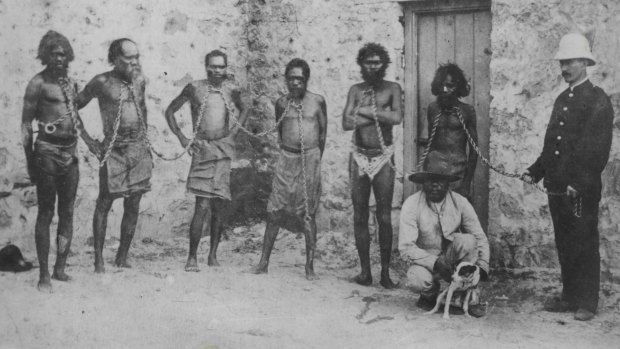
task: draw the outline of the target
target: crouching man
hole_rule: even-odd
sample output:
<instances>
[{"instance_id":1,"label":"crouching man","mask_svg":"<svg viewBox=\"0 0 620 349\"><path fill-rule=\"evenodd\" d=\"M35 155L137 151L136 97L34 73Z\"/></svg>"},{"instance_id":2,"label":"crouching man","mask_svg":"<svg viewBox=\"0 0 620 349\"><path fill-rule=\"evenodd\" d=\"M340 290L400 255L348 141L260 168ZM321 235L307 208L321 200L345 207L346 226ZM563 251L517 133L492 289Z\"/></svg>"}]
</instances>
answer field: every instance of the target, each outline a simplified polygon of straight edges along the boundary
<instances>
[{"instance_id":1,"label":"crouching man","mask_svg":"<svg viewBox=\"0 0 620 349\"><path fill-rule=\"evenodd\" d=\"M461 261L470 262L480 267L481 281L488 278L490 250L488 240L482 229L478 218L472 206L465 197L449 189L449 183L458 180L458 176L449 174L449 164L439 159L428 159L426 171L417 172L409 176L409 180L423 185L423 189L409 197L402 206L400 222L399 249L402 258L411 263L407 275L407 287L420 294L419 307L429 309L433 307L440 290L440 278L450 283L452 271ZM481 318L485 313L485 309L480 304L472 304L469 308L470 315Z\"/></svg>"}]
</instances>

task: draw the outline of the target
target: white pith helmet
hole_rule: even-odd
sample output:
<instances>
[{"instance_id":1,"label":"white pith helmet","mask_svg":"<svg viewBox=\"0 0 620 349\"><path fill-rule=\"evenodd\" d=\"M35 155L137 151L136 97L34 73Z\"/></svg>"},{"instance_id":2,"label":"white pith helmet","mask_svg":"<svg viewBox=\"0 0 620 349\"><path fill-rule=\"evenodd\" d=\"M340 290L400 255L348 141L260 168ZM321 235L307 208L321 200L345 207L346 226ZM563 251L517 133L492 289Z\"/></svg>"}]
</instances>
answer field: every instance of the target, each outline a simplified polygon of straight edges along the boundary
<instances>
[{"instance_id":1,"label":"white pith helmet","mask_svg":"<svg viewBox=\"0 0 620 349\"><path fill-rule=\"evenodd\" d=\"M559 48L554 58L556 60L563 60L580 58L587 59L587 66L593 66L596 62L591 52L589 43L585 36L578 33L569 33L562 37L559 43Z\"/></svg>"}]
</instances>

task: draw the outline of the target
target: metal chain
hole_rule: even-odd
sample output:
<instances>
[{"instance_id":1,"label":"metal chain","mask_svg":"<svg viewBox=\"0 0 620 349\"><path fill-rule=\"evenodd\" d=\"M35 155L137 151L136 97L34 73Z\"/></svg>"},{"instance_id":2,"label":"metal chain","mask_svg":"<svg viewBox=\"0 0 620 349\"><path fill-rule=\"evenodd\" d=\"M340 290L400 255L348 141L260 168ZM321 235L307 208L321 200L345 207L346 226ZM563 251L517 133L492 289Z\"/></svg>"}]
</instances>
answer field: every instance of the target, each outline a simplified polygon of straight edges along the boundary
<instances>
[{"instance_id":1,"label":"metal chain","mask_svg":"<svg viewBox=\"0 0 620 349\"><path fill-rule=\"evenodd\" d=\"M69 93L68 80L71 81L66 77L61 77L57 79L57 82L60 87L63 94L67 112L52 122L45 123L40 121L37 123L42 126L45 133L49 134L53 134L58 129L55 127L68 118L70 118L72 122L74 130L77 130L77 119L75 116L74 100L70 97L73 95Z\"/></svg>"},{"instance_id":2,"label":"metal chain","mask_svg":"<svg viewBox=\"0 0 620 349\"><path fill-rule=\"evenodd\" d=\"M373 117L378 138L383 154L387 154L389 151L384 140L381 128L379 122L377 114L377 106L375 93L374 88L370 87L363 93L371 95L370 96L372 109L373 113ZM387 163L396 173L398 178L403 176L402 172L397 169L393 163L391 158Z\"/></svg>"},{"instance_id":3,"label":"metal chain","mask_svg":"<svg viewBox=\"0 0 620 349\"><path fill-rule=\"evenodd\" d=\"M441 112L434 117L433 122L431 133L424 151L416 167L418 171L422 169L423 165L427 158L431 148L431 146L436 134L440 120Z\"/></svg>"},{"instance_id":4,"label":"metal chain","mask_svg":"<svg viewBox=\"0 0 620 349\"><path fill-rule=\"evenodd\" d=\"M482 153L480 149L467 129L465 122L459 107L453 107L450 111L455 112L467 137L468 141L472 148L478 155L481 161L492 170L501 175L506 177L519 179L523 182L531 185L541 192L550 196L566 196L567 192L551 192L537 183L525 180L524 176L520 174L511 173L493 166L490 162ZM582 211L582 198L577 196L577 200L573 204L573 214L577 217L581 217Z\"/></svg>"},{"instance_id":5,"label":"metal chain","mask_svg":"<svg viewBox=\"0 0 620 349\"><path fill-rule=\"evenodd\" d=\"M294 104L290 98L287 103L286 111L287 113L291 103L297 111L298 115L298 128L300 144L301 152L301 159L304 191L303 192L304 196L305 214L304 219L308 224L311 220L309 203L308 186L306 156L306 151L304 142L303 127L302 123L303 119L303 101L299 104ZM288 114L283 114L282 119Z\"/></svg>"},{"instance_id":6,"label":"metal chain","mask_svg":"<svg viewBox=\"0 0 620 349\"><path fill-rule=\"evenodd\" d=\"M118 136L118 132L122 115L122 106L125 101L127 97L124 89L122 88L126 85L122 84L120 93L118 109L116 118L113 127L113 133L103 157L100 161L99 166L101 168L104 166L108 159Z\"/></svg>"},{"instance_id":7,"label":"metal chain","mask_svg":"<svg viewBox=\"0 0 620 349\"><path fill-rule=\"evenodd\" d=\"M275 123L273 127L267 130L258 133L254 133L250 130L243 126L239 121L234 115L231 115L231 119L234 125L238 127L242 131L248 135L255 137L261 137L271 133L277 130L282 122L283 118L282 118ZM287 103L287 107L288 109L288 105Z\"/></svg>"}]
</instances>

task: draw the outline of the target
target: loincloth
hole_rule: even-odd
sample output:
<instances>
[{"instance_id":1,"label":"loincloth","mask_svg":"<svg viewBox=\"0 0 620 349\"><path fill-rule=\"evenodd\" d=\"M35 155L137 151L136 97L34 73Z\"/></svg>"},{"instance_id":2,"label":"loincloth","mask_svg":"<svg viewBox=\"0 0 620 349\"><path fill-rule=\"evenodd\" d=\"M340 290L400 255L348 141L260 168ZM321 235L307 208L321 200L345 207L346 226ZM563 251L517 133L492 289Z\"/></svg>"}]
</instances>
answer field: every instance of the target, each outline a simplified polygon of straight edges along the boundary
<instances>
[{"instance_id":1,"label":"loincloth","mask_svg":"<svg viewBox=\"0 0 620 349\"><path fill-rule=\"evenodd\" d=\"M150 150L143 136L129 137L122 137L119 135L102 170L106 172L106 181L101 182L107 184L107 191L111 194L117 194L128 195L145 192L150 190L150 179L152 175L153 164Z\"/></svg>"},{"instance_id":2,"label":"loincloth","mask_svg":"<svg viewBox=\"0 0 620 349\"><path fill-rule=\"evenodd\" d=\"M195 143L200 148L199 152L193 154L187 181L187 191L193 195L210 198L221 198L227 200L231 200L230 185L231 162L235 151L234 142L232 137L224 137L217 140L196 140Z\"/></svg>"},{"instance_id":3,"label":"loincloth","mask_svg":"<svg viewBox=\"0 0 620 349\"><path fill-rule=\"evenodd\" d=\"M358 147L352 152L353 158L358 168L359 176L367 175L372 182L375 175L379 173L384 166L390 162L394 153L394 145L386 146L386 150L385 154L382 149L366 149Z\"/></svg>"},{"instance_id":4,"label":"loincloth","mask_svg":"<svg viewBox=\"0 0 620 349\"><path fill-rule=\"evenodd\" d=\"M73 142L65 145L56 144L37 139L35 143L35 163L38 169L46 174L55 176L67 174L71 166L77 163L76 148L77 140L73 140Z\"/></svg>"},{"instance_id":5,"label":"loincloth","mask_svg":"<svg viewBox=\"0 0 620 349\"><path fill-rule=\"evenodd\" d=\"M304 188L304 178L302 168L302 153L294 153L281 149L280 155L276 164L272 185L272 190L267 207L268 212L282 211L296 217L303 218L306 212ZM321 191L321 182L320 178L321 166L321 154L319 148L314 148L305 151L307 179L307 191L308 197L309 215L314 216L318 208Z\"/></svg>"}]
</instances>

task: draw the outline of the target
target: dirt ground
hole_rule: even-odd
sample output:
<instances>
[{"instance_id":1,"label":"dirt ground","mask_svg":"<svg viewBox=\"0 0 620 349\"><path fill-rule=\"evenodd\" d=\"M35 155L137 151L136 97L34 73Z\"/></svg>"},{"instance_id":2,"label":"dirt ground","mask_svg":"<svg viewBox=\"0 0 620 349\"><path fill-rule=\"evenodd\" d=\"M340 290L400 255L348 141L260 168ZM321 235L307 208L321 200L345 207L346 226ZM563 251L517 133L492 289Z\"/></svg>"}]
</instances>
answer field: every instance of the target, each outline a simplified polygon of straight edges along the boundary
<instances>
[{"instance_id":1,"label":"dirt ground","mask_svg":"<svg viewBox=\"0 0 620 349\"><path fill-rule=\"evenodd\" d=\"M183 271L187 250L187 238L160 240L147 238L134 242L131 252L132 269L117 269L111 265L118 242L114 237L107 241L105 252L107 274L94 275L92 247L84 236L74 239L68 270L73 280L67 283L53 282L54 294L42 294L35 289L39 270L17 274L0 272L0 348L354 348L618 348L620 341L620 290L617 285L603 284L599 313L591 322L576 322L570 314L555 314L542 311L543 300L559 290L556 273L545 271L494 271L491 282L484 283L481 299L487 303L488 316L478 319L468 319L461 315L453 315L449 321L443 321L440 314L426 315L414 305L418 296L405 289L385 290L379 286L363 287L347 281L358 272L357 259L352 237L339 233L322 233L318 242L318 260L314 266L321 279L310 283L304 279L304 238L282 230L276 244L268 275L254 275L243 272L259 260L264 224L257 224L250 227L237 227L227 232L227 239L221 243L219 254L220 268L206 267L209 238L204 238L200 248L201 273L187 273ZM393 273L395 279L402 279L404 267L397 259ZM378 252L373 242L373 265L378 266Z\"/></svg>"}]
</instances>

